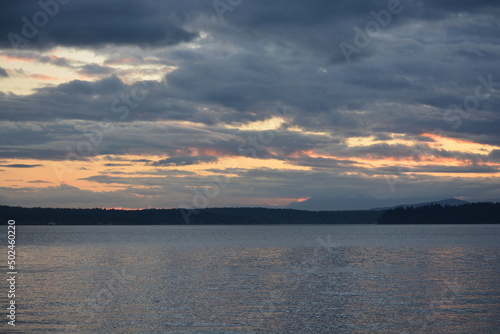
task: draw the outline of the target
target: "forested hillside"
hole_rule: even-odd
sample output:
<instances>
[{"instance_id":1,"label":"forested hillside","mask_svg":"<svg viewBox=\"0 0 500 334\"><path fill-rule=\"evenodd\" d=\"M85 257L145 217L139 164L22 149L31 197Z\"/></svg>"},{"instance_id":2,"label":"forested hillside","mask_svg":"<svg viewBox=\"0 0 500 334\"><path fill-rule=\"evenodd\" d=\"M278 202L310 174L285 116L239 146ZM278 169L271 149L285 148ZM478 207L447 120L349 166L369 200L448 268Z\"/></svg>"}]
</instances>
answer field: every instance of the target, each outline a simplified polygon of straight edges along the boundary
<instances>
[{"instance_id":1,"label":"forested hillside","mask_svg":"<svg viewBox=\"0 0 500 334\"><path fill-rule=\"evenodd\" d=\"M443 206L435 204L419 207L396 208L384 211L378 222L380 224L477 224L500 224L500 203L482 202L484 203L471 203L458 206Z\"/></svg>"}]
</instances>

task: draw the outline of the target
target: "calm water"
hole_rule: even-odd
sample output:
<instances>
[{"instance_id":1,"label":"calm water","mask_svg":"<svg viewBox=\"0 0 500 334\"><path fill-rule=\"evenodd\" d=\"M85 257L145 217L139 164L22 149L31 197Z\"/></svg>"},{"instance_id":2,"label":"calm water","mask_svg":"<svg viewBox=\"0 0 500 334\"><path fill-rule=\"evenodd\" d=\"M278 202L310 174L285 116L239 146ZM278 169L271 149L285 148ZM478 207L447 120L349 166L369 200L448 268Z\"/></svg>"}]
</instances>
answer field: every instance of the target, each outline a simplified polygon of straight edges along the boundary
<instances>
[{"instance_id":1,"label":"calm water","mask_svg":"<svg viewBox=\"0 0 500 334\"><path fill-rule=\"evenodd\" d=\"M46 333L57 332L80 333L500 333L500 226L375 226L371 225L313 226L294 226L58 226L52 227L18 226L17 244L18 268L17 297L18 309L16 330L22 333ZM4 321L0 326L0 332L9 332ZM0 303L6 305L6 293L1 293ZM0 241L6 246L6 238L3 232ZM3 279L1 289L7 290Z\"/></svg>"}]
</instances>

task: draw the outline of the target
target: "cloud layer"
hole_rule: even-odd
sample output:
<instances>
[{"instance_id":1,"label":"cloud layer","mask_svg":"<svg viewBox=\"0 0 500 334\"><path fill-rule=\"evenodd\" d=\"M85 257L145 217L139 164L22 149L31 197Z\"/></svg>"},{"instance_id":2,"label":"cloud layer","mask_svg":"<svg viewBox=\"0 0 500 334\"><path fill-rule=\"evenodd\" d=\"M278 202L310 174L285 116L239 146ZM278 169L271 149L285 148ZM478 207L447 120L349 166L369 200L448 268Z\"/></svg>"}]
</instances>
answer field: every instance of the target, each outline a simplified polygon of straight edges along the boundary
<instances>
[{"instance_id":1,"label":"cloud layer","mask_svg":"<svg viewBox=\"0 0 500 334\"><path fill-rule=\"evenodd\" d=\"M196 197L205 197L208 206L254 205L281 205L311 197L327 199L348 208L388 205L400 201L437 199L462 195L468 199L500 198L498 191L500 104L500 21L500 6L494 1L363 1L245 1L218 7L209 1L103 1L69 2L49 0L2 4L0 19L0 125L2 169L12 171L4 178L3 203L29 205L42 195L49 206L57 204L58 192L70 193L72 205L89 206L88 191L101 199L105 206L134 207L193 205ZM23 183L22 170L37 173ZM65 173L53 172L53 164L64 166ZM213 180L217 177L231 180L226 186ZM209 188L218 195L206 195Z\"/></svg>"}]
</instances>

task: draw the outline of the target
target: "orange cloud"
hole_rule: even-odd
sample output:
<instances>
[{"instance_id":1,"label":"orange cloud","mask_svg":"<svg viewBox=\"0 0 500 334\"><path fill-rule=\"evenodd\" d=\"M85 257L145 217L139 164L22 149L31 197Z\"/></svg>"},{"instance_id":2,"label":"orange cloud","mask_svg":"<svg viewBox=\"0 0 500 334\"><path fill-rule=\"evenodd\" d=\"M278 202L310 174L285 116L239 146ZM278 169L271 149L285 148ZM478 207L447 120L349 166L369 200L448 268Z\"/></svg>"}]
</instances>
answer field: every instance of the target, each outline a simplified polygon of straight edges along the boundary
<instances>
[{"instance_id":1,"label":"orange cloud","mask_svg":"<svg viewBox=\"0 0 500 334\"><path fill-rule=\"evenodd\" d=\"M426 144L431 148L442 149L449 151L454 151L467 153L482 154L487 154L493 150L500 149L500 147L492 145L478 143L471 141L456 138L440 136L435 134L429 133L424 133L419 136L431 138L433 141Z\"/></svg>"},{"instance_id":2,"label":"orange cloud","mask_svg":"<svg viewBox=\"0 0 500 334\"><path fill-rule=\"evenodd\" d=\"M47 81L57 81L60 79L54 77L42 74L34 74L26 76L26 78L34 79L38 80Z\"/></svg>"},{"instance_id":3,"label":"orange cloud","mask_svg":"<svg viewBox=\"0 0 500 334\"><path fill-rule=\"evenodd\" d=\"M34 63L36 59L34 57L22 56L13 56L2 54L0 54L0 58L2 58L7 62L19 61L23 61L27 62Z\"/></svg>"},{"instance_id":4,"label":"orange cloud","mask_svg":"<svg viewBox=\"0 0 500 334\"><path fill-rule=\"evenodd\" d=\"M463 167L470 166L477 163L469 160L452 157L444 157L421 154L423 155L408 154L407 156L379 157L368 153L363 156L339 156L324 154L318 154L311 150L303 150L292 153L288 157L297 159L303 157L320 158L336 160L349 161L349 165L367 169L400 166L401 167L416 167L414 168L429 166L458 167ZM482 154L486 153L493 148L493 146L485 145L469 142L465 142L467 145L479 145L481 149ZM480 165L497 167L500 164L488 162ZM426 174L433 175L436 173L426 172L419 172ZM469 173L454 173L455 176ZM466 150L472 150L471 146L467 146ZM451 151L448 143L446 149ZM484 146L489 146L486 150ZM437 140L442 137L436 137ZM482 173L481 175L487 176Z\"/></svg>"}]
</instances>

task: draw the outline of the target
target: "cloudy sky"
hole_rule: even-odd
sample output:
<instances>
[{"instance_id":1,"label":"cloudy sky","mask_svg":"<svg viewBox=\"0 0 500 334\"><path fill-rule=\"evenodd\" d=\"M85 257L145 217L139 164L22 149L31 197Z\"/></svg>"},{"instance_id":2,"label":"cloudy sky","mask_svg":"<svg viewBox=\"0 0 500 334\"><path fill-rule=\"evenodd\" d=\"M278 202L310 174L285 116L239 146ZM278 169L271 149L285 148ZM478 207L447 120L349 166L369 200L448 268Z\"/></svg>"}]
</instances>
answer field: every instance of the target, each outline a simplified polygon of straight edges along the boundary
<instances>
[{"instance_id":1,"label":"cloudy sky","mask_svg":"<svg viewBox=\"0 0 500 334\"><path fill-rule=\"evenodd\" d=\"M500 6L497 1L430 1L225 0L147 1L117 0L44 0L38 1L2 1L0 11L0 204L51 207L165 208L239 206L285 206L297 202L321 202L324 209L354 209L455 197L470 200L500 200Z\"/></svg>"}]
</instances>

